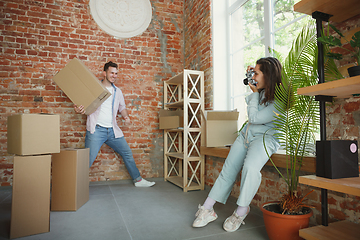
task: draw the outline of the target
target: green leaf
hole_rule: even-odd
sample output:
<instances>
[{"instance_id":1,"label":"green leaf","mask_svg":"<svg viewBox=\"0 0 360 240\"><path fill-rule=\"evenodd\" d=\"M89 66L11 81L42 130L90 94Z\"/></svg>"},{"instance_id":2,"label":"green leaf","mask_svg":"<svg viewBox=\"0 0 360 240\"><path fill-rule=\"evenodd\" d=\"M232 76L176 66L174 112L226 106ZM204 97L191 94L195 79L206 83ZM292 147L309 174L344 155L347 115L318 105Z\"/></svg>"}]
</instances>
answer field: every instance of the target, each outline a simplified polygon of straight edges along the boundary
<instances>
[{"instance_id":1,"label":"green leaf","mask_svg":"<svg viewBox=\"0 0 360 240\"><path fill-rule=\"evenodd\" d=\"M323 36L318 38L318 41L324 43L322 44L326 44L330 46L341 46L342 44L341 45L341 40L333 36Z\"/></svg>"},{"instance_id":2,"label":"green leaf","mask_svg":"<svg viewBox=\"0 0 360 240\"><path fill-rule=\"evenodd\" d=\"M352 37L351 41L350 39L350 44L354 49L359 48L360 48L360 32L356 32Z\"/></svg>"},{"instance_id":3,"label":"green leaf","mask_svg":"<svg viewBox=\"0 0 360 240\"><path fill-rule=\"evenodd\" d=\"M345 37L334 25L330 24L328 25L338 34L342 37L345 38Z\"/></svg>"},{"instance_id":4,"label":"green leaf","mask_svg":"<svg viewBox=\"0 0 360 240\"><path fill-rule=\"evenodd\" d=\"M342 55L343 54L329 52L325 54L327 55L326 56L333 59L340 60L343 58Z\"/></svg>"}]
</instances>

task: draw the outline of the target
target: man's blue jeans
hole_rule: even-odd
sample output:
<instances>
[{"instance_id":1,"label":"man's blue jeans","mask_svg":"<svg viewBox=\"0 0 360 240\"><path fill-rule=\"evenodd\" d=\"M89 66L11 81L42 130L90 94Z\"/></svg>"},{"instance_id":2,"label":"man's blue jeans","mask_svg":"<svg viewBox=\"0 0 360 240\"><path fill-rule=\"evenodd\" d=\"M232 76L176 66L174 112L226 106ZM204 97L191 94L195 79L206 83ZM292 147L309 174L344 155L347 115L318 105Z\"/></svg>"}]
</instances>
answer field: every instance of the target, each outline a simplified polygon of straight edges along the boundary
<instances>
[{"instance_id":1,"label":"man's blue jeans","mask_svg":"<svg viewBox=\"0 0 360 240\"><path fill-rule=\"evenodd\" d=\"M131 177L135 181L140 181L142 178L136 165L133 156L132 152L124 137L119 138L115 138L113 128L107 128L96 125L95 131L92 135L89 131L86 132L85 143L85 147L90 149L89 166L91 167L96 158L99 151L104 142L106 144L110 147L116 152L120 154Z\"/></svg>"}]
</instances>

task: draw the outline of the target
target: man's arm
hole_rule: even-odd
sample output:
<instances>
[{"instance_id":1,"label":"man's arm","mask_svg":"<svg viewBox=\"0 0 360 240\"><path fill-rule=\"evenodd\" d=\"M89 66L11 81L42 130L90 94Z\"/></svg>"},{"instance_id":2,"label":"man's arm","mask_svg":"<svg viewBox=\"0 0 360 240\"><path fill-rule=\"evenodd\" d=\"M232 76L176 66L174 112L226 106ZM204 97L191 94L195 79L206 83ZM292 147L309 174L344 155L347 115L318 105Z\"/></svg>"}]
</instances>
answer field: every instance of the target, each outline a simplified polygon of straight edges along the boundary
<instances>
[{"instance_id":1,"label":"man's arm","mask_svg":"<svg viewBox=\"0 0 360 240\"><path fill-rule=\"evenodd\" d=\"M129 115L127 111L127 109L124 109L120 112L125 121L125 124L128 125L130 124L130 119Z\"/></svg>"}]
</instances>

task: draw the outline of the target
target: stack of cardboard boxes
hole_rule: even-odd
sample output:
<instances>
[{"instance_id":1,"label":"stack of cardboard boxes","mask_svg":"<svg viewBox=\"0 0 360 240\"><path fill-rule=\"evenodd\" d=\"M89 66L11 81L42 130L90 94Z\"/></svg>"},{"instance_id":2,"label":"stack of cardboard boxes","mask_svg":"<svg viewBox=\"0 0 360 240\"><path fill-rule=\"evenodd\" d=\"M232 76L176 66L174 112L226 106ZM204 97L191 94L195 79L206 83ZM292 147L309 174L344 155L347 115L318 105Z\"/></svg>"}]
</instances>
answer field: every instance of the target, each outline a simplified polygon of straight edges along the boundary
<instances>
[{"instance_id":1,"label":"stack of cardboard boxes","mask_svg":"<svg viewBox=\"0 0 360 240\"><path fill-rule=\"evenodd\" d=\"M12 201L10 238L16 238L50 231L50 207L52 211L75 211L87 202L89 198L89 149L64 149L60 150L60 119L58 115L40 114L16 114L8 117L8 153L14 154L13 181ZM50 187L52 181L51 191L51 206L50 203ZM51 179L51 165L52 167L52 180Z\"/></svg>"},{"instance_id":2,"label":"stack of cardboard boxes","mask_svg":"<svg viewBox=\"0 0 360 240\"><path fill-rule=\"evenodd\" d=\"M89 200L89 149L60 149L60 119L59 115L43 114L17 114L8 117L7 128L7 149L9 154L14 154L12 204L11 217L10 238L15 238L42 233L50 231L50 211L76 211ZM87 114L94 112L111 94L85 66L82 62L74 58L60 71L54 77L54 81L76 105L83 105ZM51 201L50 198L50 187L51 189Z\"/></svg>"},{"instance_id":3,"label":"stack of cardboard boxes","mask_svg":"<svg viewBox=\"0 0 360 240\"><path fill-rule=\"evenodd\" d=\"M40 114L16 114L8 117L7 126L7 144L8 153L15 154L14 159L13 171L11 223L10 232L10 237L14 238L26 236L50 231L50 187L51 165L51 153L56 153L60 152L60 119L58 115Z\"/></svg>"}]
</instances>

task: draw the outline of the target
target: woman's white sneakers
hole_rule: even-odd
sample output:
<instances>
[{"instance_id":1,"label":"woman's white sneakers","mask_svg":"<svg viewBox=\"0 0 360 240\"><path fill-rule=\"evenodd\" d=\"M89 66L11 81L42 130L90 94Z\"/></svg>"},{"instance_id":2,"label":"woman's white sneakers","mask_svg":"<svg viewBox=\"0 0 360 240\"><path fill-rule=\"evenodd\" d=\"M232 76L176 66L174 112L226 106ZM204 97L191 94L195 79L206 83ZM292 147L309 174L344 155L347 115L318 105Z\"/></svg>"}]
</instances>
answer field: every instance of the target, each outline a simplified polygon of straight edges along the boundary
<instances>
[{"instance_id":1,"label":"woman's white sneakers","mask_svg":"<svg viewBox=\"0 0 360 240\"><path fill-rule=\"evenodd\" d=\"M216 220L218 217L214 210L215 209L209 209L211 210L206 209L202 206L199 205L198 208L199 208L195 215L197 217L194 221L192 226L195 227L203 227L207 225L209 223ZM240 226L245 224L244 220L250 211L250 207L249 206L247 213L243 216L241 216L241 217L237 215L236 210L234 212L231 216L226 219L223 225L224 230L228 232L233 232L239 229Z\"/></svg>"},{"instance_id":2,"label":"woman's white sneakers","mask_svg":"<svg viewBox=\"0 0 360 240\"><path fill-rule=\"evenodd\" d=\"M213 221L217 219L218 217L214 210L215 209L209 209L211 210L206 209L202 206L199 205L198 208L199 208L195 215L196 217L196 218L193 223L193 227L203 227L207 225L208 223Z\"/></svg>"},{"instance_id":3,"label":"woman's white sneakers","mask_svg":"<svg viewBox=\"0 0 360 240\"><path fill-rule=\"evenodd\" d=\"M238 230L241 225L245 225L244 219L245 219L248 214L250 210L250 206L246 214L242 216L238 216L235 209L234 213L231 216L226 219L223 225L224 230L225 230L228 232L233 232L237 230Z\"/></svg>"}]
</instances>

